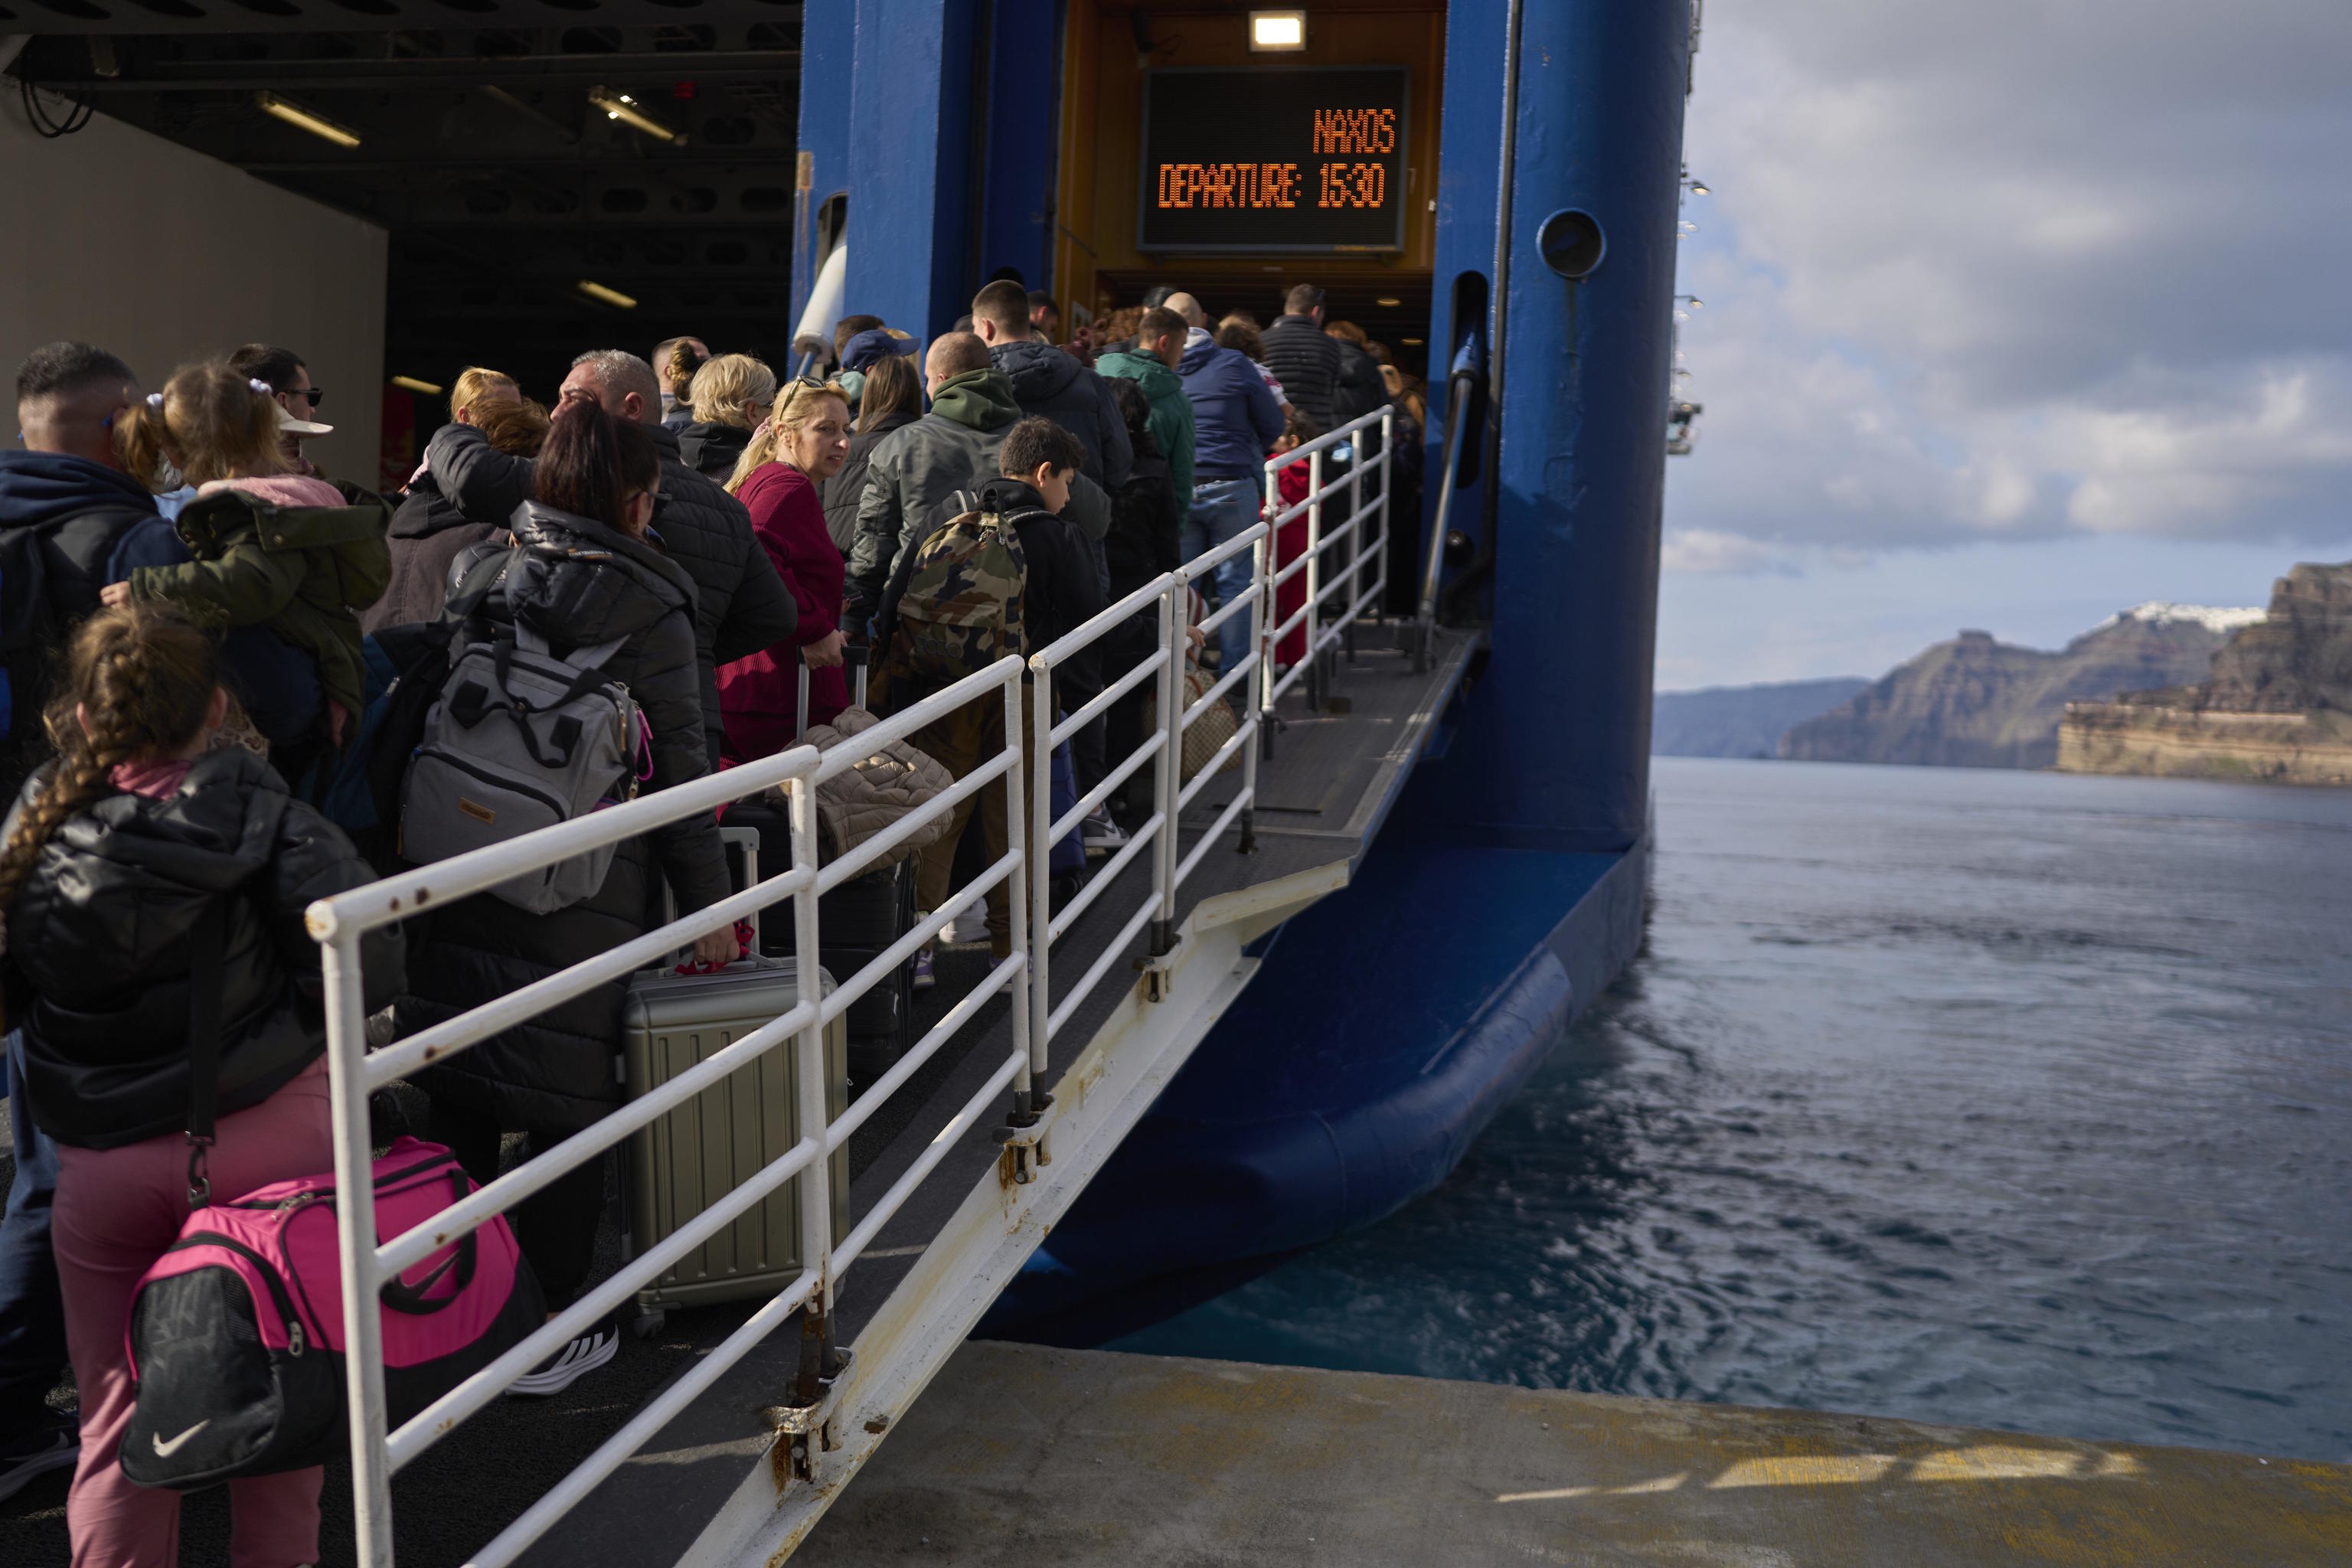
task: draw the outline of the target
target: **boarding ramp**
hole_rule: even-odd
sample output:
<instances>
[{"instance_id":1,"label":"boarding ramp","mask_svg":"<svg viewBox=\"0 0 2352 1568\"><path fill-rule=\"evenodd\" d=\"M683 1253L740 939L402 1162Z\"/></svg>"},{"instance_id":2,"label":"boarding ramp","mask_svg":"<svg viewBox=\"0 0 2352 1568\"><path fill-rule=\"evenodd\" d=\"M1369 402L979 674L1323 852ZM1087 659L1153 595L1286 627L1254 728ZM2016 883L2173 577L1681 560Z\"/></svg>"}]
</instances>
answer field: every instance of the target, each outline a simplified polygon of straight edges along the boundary
<instances>
[{"instance_id":1,"label":"boarding ramp","mask_svg":"<svg viewBox=\"0 0 2352 1568\"><path fill-rule=\"evenodd\" d=\"M1289 465L1308 467L1309 495L1139 590L1026 660L1005 658L827 752L803 745L761 762L322 900L309 911L326 973L331 1084L345 1301L354 1555L364 1568L412 1562L771 1562L790 1553L1250 978L1248 942L1345 882L1465 669L1474 639L1455 633L1431 672L1415 673L1395 626L1367 622L1385 590L1392 418L1382 409L1267 464L1267 494ZM370 1185L369 1096L596 984L667 963L681 946L763 908L788 911L800 974L818 969L820 899L999 779L1009 801L1006 853L861 970L518 1166L415 1231L378 1237ZM595 1283L578 1303L395 1431L387 1423L377 1300L384 1283L790 1040L796 1042L798 1141L700 1215ZM773 790L791 821L792 861L724 900L419 1034L369 1051L359 945L362 935L573 855ZM698 1343L696 1359L522 1508L453 1508L439 1479L424 1520L394 1519L393 1477L437 1448L467 1450L467 1427L521 1374L779 1192L800 1213L801 1268L785 1288ZM998 884L1010 894L1011 953L929 996L911 1050L830 1116L819 1043L827 1026ZM814 817L818 784L970 702L1003 706L1003 746L952 789L855 850L820 865ZM1157 720L1095 790L1056 816L1040 781L1050 750L1124 696L1149 688ZM1058 910L1039 866L1112 790L1149 777L1153 808L1128 842ZM1254 652L1195 696L1183 680L1192 585L1245 554L1250 586L1203 620L1203 632L1246 616ZM1154 649L1067 715L1055 702L1073 659L1138 615L1157 625ZM1228 700L1233 731L1188 781L1181 765L1188 732ZM1327 454L1378 429L1379 455L1327 481ZM862 1152L838 1233L833 1156ZM1267 657L1284 633L1305 628L1309 656L1280 672ZM528 1470L506 1420L502 1443L467 1461ZM1308 543L1295 560L1279 560L1275 530L1304 517ZM1303 575L1306 601L1272 625L1278 586ZM1343 655L1361 660L1339 694Z\"/></svg>"}]
</instances>

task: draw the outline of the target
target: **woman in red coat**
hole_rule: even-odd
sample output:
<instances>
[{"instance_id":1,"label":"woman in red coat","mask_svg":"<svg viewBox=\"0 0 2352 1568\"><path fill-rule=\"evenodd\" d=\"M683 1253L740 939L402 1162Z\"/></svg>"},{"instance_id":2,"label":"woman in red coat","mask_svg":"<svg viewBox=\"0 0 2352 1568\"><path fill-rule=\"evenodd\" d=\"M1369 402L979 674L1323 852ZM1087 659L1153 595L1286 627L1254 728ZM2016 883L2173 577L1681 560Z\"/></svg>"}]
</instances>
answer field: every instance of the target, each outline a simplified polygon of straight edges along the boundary
<instances>
[{"instance_id":1,"label":"woman in red coat","mask_svg":"<svg viewBox=\"0 0 2352 1568\"><path fill-rule=\"evenodd\" d=\"M1310 524L1309 515L1303 511L1276 531L1276 557L1273 571L1277 572L1307 555ZM1311 467L1308 461L1297 461L1277 468L1278 501L1276 515L1305 501L1311 491ZM1268 630L1282 626L1306 604L1307 575L1302 569L1277 589L1276 608ZM1286 430L1268 457L1277 458L1321 434L1310 418L1294 408L1286 415ZM1304 622L1280 640L1274 656L1277 670L1293 667L1306 657L1307 624Z\"/></svg>"},{"instance_id":2,"label":"woman in red coat","mask_svg":"<svg viewBox=\"0 0 2352 1568\"><path fill-rule=\"evenodd\" d=\"M720 668L717 677L724 724L724 754L730 763L772 755L793 745L796 739L798 664L804 660L811 669L809 723L827 723L849 705L840 629L845 563L828 534L822 502L823 484L841 468L848 453L850 419L846 396L841 386L802 379L787 384L768 421L756 431L725 487L747 506L757 535L797 602L799 615L796 638Z\"/></svg>"}]
</instances>

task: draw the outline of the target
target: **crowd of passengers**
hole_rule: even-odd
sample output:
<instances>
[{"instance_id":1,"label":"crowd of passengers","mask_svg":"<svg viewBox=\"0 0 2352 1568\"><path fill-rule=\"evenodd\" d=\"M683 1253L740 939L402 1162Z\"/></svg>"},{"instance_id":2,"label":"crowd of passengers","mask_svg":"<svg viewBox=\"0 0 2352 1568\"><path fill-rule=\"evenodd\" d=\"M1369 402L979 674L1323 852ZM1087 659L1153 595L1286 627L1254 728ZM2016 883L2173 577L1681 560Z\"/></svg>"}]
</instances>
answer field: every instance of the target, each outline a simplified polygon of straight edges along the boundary
<instances>
[{"instance_id":1,"label":"crowd of passengers","mask_svg":"<svg viewBox=\"0 0 2352 1568\"><path fill-rule=\"evenodd\" d=\"M217 1126L205 1157L212 1191L239 1193L331 1167L320 964L304 909L405 864L370 784L407 755L396 719L401 653L427 627L463 642L532 637L555 653L612 644L602 669L635 698L649 741L642 787L656 791L783 751L811 725L852 723L848 665L869 652L895 706L935 690L945 675L888 662L925 543L956 518L989 514L1019 538L1018 625L1032 650L1261 518L1265 460L1361 414L1393 406L1401 458L1419 452L1419 388L1304 286L1267 326L1164 289L1063 342L1050 299L997 280L952 331L927 343L868 314L793 346L800 374L681 336L644 359L618 349L583 353L543 403L499 371L467 368L414 472L392 500L319 470L306 454L325 395L298 353L253 344L150 385L102 347L62 342L35 351L16 374L20 449L0 451L0 775L14 805L0 833L0 957L15 1171L0 1230L0 1500L46 1472L74 1466L65 1506L78 1566L176 1563L179 1493L131 1484L117 1459L135 1391L124 1343L131 1291L190 1215L191 1009L218 989ZM593 895L543 914L479 896L371 935L362 952L369 1012L398 1038L642 935L730 892L716 817L695 817L624 844ZM614 981L421 1073L432 1139L488 1183L511 1133L541 1148L594 1122L623 1098L614 1066L627 985ZM606 1176L593 1160L520 1203L513 1224L552 1316L588 1286ZM231 1481L236 1568L289 1568L318 1559L320 1469ZM1003 702L980 701L916 731L912 749L961 777L1004 746ZM1149 614L1068 668L1055 694L1067 712L1157 646ZM1073 738L1069 757L1081 795L1136 743L1141 690ZM607 1321L558 1351L510 1392L552 1395L613 1359L619 1329ZM947 900L971 800L917 861L919 907ZM1125 792L1084 825L1090 854L1124 844ZM1192 656L1230 670L1249 653L1246 615ZM693 960L720 965L743 953L743 929L698 940ZM1003 851L1003 785L978 800L992 861ZM220 924L218 974L194 973L192 932ZM1246 552L1205 584L1212 602L1247 586ZM1003 885L986 905L991 951L1009 951ZM1304 464L1283 473L1284 500L1303 494ZM1283 531L1286 560L1304 549L1303 524Z\"/></svg>"}]
</instances>

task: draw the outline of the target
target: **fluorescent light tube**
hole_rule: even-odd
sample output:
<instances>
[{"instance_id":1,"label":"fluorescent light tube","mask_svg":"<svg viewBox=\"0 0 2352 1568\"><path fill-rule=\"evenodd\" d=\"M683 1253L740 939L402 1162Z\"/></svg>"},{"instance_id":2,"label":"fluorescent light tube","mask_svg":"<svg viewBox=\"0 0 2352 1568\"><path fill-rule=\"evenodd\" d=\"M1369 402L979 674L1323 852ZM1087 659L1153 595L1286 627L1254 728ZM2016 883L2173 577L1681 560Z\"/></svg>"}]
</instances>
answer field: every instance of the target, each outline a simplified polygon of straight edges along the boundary
<instances>
[{"instance_id":1,"label":"fluorescent light tube","mask_svg":"<svg viewBox=\"0 0 2352 1568\"><path fill-rule=\"evenodd\" d=\"M291 102L272 92L263 91L257 94L257 104L264 112L343 148L355 148L361 145L361 138L357 133L325 117Z\"/></svg>"}]
</instances>

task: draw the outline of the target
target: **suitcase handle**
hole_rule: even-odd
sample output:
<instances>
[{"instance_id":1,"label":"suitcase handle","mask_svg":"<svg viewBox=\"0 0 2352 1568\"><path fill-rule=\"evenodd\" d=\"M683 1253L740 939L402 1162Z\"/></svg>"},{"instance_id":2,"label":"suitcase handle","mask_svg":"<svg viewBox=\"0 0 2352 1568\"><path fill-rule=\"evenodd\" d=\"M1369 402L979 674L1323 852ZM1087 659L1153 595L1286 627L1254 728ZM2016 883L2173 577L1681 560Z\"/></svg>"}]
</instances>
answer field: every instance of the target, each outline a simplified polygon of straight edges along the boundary
<instances>
[{"instance_id":1,"label":"suitcase handle","mask_svg":"<svg viewBox=\"0 0 2352 1568\"><path fill-rule=\"evenodd\" d=\"M748 889L759 881L759 856L760 836L757 827L730 827L722 825L719 830L724 849L740 851L745 877L740 888ZM754 909L748 917L752 929L751 952L756 956L760 951L760 928L761 910Z\"/></svg>"},{"instance_id":2,"label":"suitcase handle","mask_svg":"<svg viewBox=\"0 0 2352 1568\"><path fill-rule=\"evenodd\" d=\"M756 827L732 827L721 825L719 828L723 857L735 850L741 853L745 876L740 884L734 883L731 864L730 869L730 889L740 892L759 881L759 834ZM667 924L678 917L674 891L665 878L660 883L663 917L660 923ZM761 911L756 909L747 917L752 929L751 952L756 956L760 952L760 926ZM679 948L663 963L665 968L680 962L691 950Z\"/></svg>"},{"instance_id":3,"label":"suitcase handle","mask_svg":"<svg viewBox=\"0 0 2352 1568\"><path fill-rule=\"evenodd\" d=\"M867 707L868 647L856 644L845 644L843 652L845 664L855 670L854 706L862 710ZM811 671L804 659L797 658L797 700L795 742L804 741L809 727Z\"/></svg>"}]
</instances>

